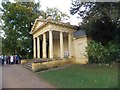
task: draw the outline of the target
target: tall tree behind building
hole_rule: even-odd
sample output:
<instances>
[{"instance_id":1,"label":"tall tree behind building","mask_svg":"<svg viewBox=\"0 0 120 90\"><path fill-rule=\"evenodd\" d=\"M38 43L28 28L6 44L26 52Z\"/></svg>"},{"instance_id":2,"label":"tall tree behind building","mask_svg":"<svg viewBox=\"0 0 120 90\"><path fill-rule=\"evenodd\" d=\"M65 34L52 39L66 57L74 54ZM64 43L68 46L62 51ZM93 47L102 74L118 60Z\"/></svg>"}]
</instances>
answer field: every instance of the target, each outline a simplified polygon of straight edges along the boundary
<instances>
[{"instance_id":1,"label":"tall tree behind building","mask_svg":"<svg viewBox=\"0 0 120 90\"><path fill-rule=\"evenodd\" d=\"M38 11L39 4L36 4L32 2L21 2L13 3L7 2L3 2L2 5L3 6L2 13L3 11L2 19L4 22L4 27L3 25L2 30L4 30L6 39L3 39L3 53L6 54L17 54L17 53L23 56L23 57L27 55L30 56L32 56L32 37L29 33L31 29L32 24L33 25L35 18L39 17L40 11Z\"/></svg>"},{"instance_id":2,"label":"tall tree behind building","mask_svg":"<svg viewBox=\"0 0 120 90\"><path fill-rule=\"evenodd\" d=\"M78 0L73 0L72 4L73 6L71 8L71 14L73 14L78 13L81 18L82 16L83 20L82 25L81 27L87 31L88 35L90 35L91 36L93 40L100 42L103 44L106 44L112 40L118 39L118 36L120 39L119 35L120 37L120 2L81 2Z\"/></svg>"},{"instance_id":3,"label":"tall tree behind building","mask_svg":"<svg viewBox=\"0 0 120 90\"><path fill-rule=\"evenodd\" d=\"M45 12L43 12L44 19L45 18L49 15L51 15L51 16L54 21L65 21L69 19L70 17L65 13L60 11L59 9L55 8L48 8L48 6Z\"/></svg>"}]
</instances>

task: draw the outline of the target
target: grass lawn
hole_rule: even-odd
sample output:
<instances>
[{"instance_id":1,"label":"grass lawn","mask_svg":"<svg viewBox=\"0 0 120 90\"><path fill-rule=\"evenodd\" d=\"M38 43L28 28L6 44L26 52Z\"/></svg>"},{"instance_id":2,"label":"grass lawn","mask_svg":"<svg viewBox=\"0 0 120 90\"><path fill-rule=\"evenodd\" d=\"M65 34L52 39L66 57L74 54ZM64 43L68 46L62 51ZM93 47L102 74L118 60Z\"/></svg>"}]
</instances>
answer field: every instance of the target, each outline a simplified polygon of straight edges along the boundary
<instances>
[{"instance_id":1,"label":"grass lawn","mask_svg":"<svg viewBox=\"0 0 120 90\"><path fill-rule=\"evenodd\" d=\"M45 72L38 73L40 77L41 77L49 82L55 86L59 88L118 88L118 67L117 65L111 66L113 67L102 65L104 66L92 65L71 65L65 68L54 70L49 71Z\"/></svg>"}]
</instances>

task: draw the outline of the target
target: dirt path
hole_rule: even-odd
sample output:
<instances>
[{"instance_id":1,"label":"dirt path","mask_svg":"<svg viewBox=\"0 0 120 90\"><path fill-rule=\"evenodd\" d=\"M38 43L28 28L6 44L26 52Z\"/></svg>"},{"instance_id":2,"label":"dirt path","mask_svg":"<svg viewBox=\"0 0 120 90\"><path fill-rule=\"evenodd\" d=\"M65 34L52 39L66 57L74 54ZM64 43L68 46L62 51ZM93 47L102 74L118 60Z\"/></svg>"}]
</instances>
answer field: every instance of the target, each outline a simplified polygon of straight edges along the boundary
<instances>
[{"instance_id":1,"label":"dirt path","mask_svg":"<svg viewBox=\"0 0 120 90\"><path fill-rule=\"evenodd\" d=\"M19 65L5 65L4 67L3 65L2 72L2 88L54 88L54 87L45 81L40 78L36 75L30 71Z\"/></svg>"}]
</instances>

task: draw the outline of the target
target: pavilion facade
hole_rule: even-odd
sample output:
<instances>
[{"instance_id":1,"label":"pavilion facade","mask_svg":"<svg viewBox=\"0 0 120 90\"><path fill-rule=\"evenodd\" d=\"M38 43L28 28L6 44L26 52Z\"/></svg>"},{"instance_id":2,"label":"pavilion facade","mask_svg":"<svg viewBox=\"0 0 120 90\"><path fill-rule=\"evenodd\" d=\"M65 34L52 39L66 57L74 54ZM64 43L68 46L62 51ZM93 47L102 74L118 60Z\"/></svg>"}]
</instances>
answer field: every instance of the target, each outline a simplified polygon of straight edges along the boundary
<instances>
[{"instance_id":1,"label":"pavilion facade","mask_svg":"<svg viewBox=\"0 0 120 90\"><path fill-rule=\"evenodd\" d=\"M33 47L34 55L33 53L34 58L59 58L57 57L62 58L67 57L69 58L74 57L78 57L74 54L76 54L75 48L78 47L74 44L78 41L78 42L81 40L76 40L73 34L75 31L76 33L76 31L78 27L73 25L71 25L68 23L59 22L53 21L51 17L46 18L48 19L43 19L40 15L40 17L36 19L30 33L31 34L33 35L33 45L34 49ZM86 49L85 48L87 44L87 42L86 37L82 37L82 40L81 38L83 44L82 44L81 48L82 48ZM83 51L82 49L81 53L85 53L84 49ZM82 54L80 57L82 56L83 58ZM79 58L79 55L78 56Z\"/></svg>"}]
</instances>

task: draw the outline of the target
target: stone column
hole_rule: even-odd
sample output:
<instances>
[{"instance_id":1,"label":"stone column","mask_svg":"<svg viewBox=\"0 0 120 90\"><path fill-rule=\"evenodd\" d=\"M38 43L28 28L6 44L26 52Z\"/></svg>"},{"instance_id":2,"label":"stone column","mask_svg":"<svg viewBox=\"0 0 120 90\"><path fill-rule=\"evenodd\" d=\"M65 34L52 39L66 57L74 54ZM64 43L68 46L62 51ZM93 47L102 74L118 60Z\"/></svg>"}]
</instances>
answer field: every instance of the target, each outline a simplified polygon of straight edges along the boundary
<instances>
[{"instance_id":1,"label":"stone column","mask_svg":"<svg viewBox=\"0 0 120 90\"><path fill-rule=\"evenodd\" d=\"M72 49L71 45L72 47L72 37L70 33L68 35L68 42L69 54L69 58L71 58Z\"/></svg>"},{"instance_id":2,"label":"stone column","mask_svg":"<svg viewBox=\"0 0 120 90\"><path fill-rule=\"evenodd\" d=\"M43 58L46 58L46 34L44 32L43 37Z\"/></svg>"},{"instance_id":3,"label":"stone column","mask_svg":"<svg viewBox=\"0 0 120 90\"><path fill-rule=\"evenodd\" d=\"M64 50L63 37L63 32L60 32L60 57L63 58L64 56Z\"/></svg>"},{"instance_id":4,"label":"stone column","mask_svg":"<svg viewBox=\"0 0 120 90\"><path fill-rule=\"evenodd\" d=\"M33 57L36 58L36 38L34 38L33 41L33 49L34 53L33 51Z\"/></svg>"},{"instance_id":5,"label":"stone column","mask_svg":"<svg viewBox=\"0 0 120 90\"><path fill-rule=\"evenodd\" d=\"M51 29L49 32L49 52L50 58L53 58L53 37Z\"/></svg>"},{"instance_id":6,"label":"stone column","mask_svg":"<svg viewBox=\"0 0 120 90\"><path fill-rule=\"evenodd\" d=\"M37 58L40 58L40 39L38 35L37 40Z\"/></svg>"}]
</instances>

